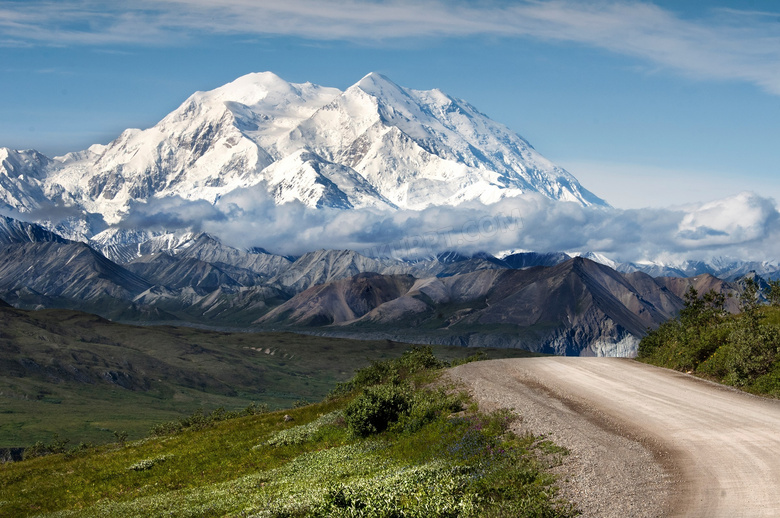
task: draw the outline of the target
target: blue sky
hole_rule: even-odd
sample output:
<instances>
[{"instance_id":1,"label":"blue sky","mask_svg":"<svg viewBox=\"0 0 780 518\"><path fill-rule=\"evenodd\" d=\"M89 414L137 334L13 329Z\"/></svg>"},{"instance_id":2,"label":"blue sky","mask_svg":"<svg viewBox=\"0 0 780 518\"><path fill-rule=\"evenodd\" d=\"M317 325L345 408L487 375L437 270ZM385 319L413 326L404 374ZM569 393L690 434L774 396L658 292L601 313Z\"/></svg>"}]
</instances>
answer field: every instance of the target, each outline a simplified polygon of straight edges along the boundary
<instances>
[{"instance_id":1,"label":"blue sky","mask_svg":"<svg viewBox=\"0 0 780 518\"><path fill-rule=\"evenodd\" d=\"M125 3L82 0L0 2L0 146L37 149L51 156L112 140L126 127L150 127L195 91L211 89L249 72L269 70L290 81L346 88L370 71L379 71L403 86L421 89L438 88L467 101L528 139L544 155L567 168L587 187L619 208L656 207L713 200L748 190L780 200L780 4L754 1L471 1L325 1L287 0L283 3L245 0L141 0Z\"/></svg>"}]
</instances>

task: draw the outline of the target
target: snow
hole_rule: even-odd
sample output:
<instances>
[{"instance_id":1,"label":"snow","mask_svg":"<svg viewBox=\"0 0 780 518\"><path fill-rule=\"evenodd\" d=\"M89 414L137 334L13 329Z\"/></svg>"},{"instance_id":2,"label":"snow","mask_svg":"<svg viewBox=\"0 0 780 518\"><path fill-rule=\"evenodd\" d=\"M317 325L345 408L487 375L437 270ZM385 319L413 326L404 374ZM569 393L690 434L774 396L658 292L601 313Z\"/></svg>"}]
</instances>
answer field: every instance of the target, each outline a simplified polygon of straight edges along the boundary
<instances>
[{"instance_id":1,"label":"snow","mask_svg":"<svg viewBox=\"0 0 780 518\"><path fill-rule=\"evenodd\" d=\"M489 204L535 191L554 200L573 201L585 206L606 204L580 186L575 178L543 157L522 137L485 116L467 103L437 90L423 91L402 88L383 75L372 72L344 91L307 83L289 83L271 72L251 73L211 91L195 93L151 129L128 129L108 145L95 144L86 150L51 160L36 153L0 149L0 182L0 201L12 209L29 211L50 201L71 204L85 213L99 214L108 225L120 224L134 204L172 196L212 203L237 189L263 185L278 204L299 201L310 207L400 209L418 210L437 205L455 206L474 199ZM89 225L82 224L84 238L92 237Z\"/></svg>"}]
</instances>

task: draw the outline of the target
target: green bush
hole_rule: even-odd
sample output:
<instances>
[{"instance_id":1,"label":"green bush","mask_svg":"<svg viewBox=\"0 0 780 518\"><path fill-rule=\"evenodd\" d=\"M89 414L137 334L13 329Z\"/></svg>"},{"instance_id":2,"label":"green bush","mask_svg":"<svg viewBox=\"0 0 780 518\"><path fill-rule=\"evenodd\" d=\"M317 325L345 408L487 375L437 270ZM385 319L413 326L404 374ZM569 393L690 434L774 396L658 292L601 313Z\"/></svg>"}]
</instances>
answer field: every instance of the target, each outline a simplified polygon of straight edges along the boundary
<instances>
[{"instance_id":1,"label":"green bush","mask_svg":"<svg viewBox=\"0 0 780 518\"><path fill-rule=\"evenodd\" d=\"M344 410L344 418L349 429L355 436L364 437L384 431L402 415L409 411L412 405L412 394L408 387L394 384L386 384L365 388L362 394L349 403Z\"/></svg>"},{"instance_id":2,"label":"green bush","mask_svg":"<svg viewBox=\"0 0 780 518\"><path fill-rule=\"evenodd\" d=\"M456 359L450 362L450 366L453 367L469 363L486 360L488 355L482 350L478 350L477 352L467 357L459 359Z\"/></svg>"},{"instance_id":3,"label":"green bush","mask_svg":"<svg viewBox=\"0 0 780 518\"><path fill-rule=\"evenodd\" d=\"M770 371L776 359L780 342L780 333L777 327L759 324L738 327L730 334L730 344L731 354L726 357L726 367L728 372L726 381L730 384L740 386L745 385L766 374Z\"/></svg>"},{"instance_id":4,"label":"green bush","mask_svg":"<svg viewBox=\"0 0 780 518\"><path fill-rule=\"evenodd\" d=\"M344 415L341 409L324 415L309 423L297 426L276 432L265 442L255 447L256 450L265 445L272 446L298 445L318 439L325 428L336 426L344 421Z\"/></svg>"},{"instance_id":5,"label":"green bush","mask_svg":"<svg viewBox=\"0 0 780 518\"><path fill-rule=\"evenodd\" d=\"M332 399L344 396L358 389L384 383L398 383L416 373L448 367L448 363L441 361L436 358L430 346L413 345L403 353L401 357L382 361L374 361L368 367L358 370L350 381L338 384L328 397Z\"/></svg>"},{"instance_id":6,"label":"green bush","mask_svg":"<svg viewBox=\"0 0 780 518\"><path fill-rule=\"evenodd\" d=\"M406 433L413 433L418 431L426 424L443 415L445 416L458 411L462 410L466 402L466 396L461 393L448 393L445 389L432 390L434 389L415 391L410 409L404 414L400 416L397 424L398 428Z\"/></svg>"},{"instance_id":7,"label":"green bush","mask_svg":"<svg viewBox=\"0 0 780 518\"><path fill-rule=\"evenodd\" d=\"M66 453L67 449L66 447L70 440L61 438L55 433L52 441L50 444L46 444L40 441L36 442L33 446L25 449L23 453L23 459L25 460L44 456L52 454Z\"/></svg>"},{"instance_id":8,"label":"green bush","mask_svg":"<svg viewBox=\"0 0 780 518\"><path fill-rule=\"evenodd\" d=\"M344 410L344 419L351 433L359 437L364 437L381 432L391 427L395 430L407 433L413 433L438 417L462 410L467 398L463 393L449 393L442 388L413 390L408 384L385 384L364 388L363 393L350 402Z\"/></svg>"},{"instance_id":9,"label":"green bush","mask_svg":"<svg viewBox=\"0 0 780 518\"><path fill-rule=\"evenodd\" d=\"M714 378L724 383L745 388L758 393L780 393L780 384L775 373L779 372L780 348L780 309L773 305L769 307L759 305L756 284L748 282L745 292L741 297L743 312L737 315L727 315L722 310L723 297L710 292L700 299L692 287L686 295L684 308L678 317L665 323L642 339L639 346L638 358L653 364L684 371L690 371Z\"/></svg>"},{"instance_id":10,"label":"green bush","mask_svg":"<svg viewBox=\"0 0 780 518\"><path fill-rule=\"evenodd\" d=\"M211 426L219 422L245 416L262 414L268 412L268 406L265 404L260 404L252 403L244 409L240 411L228 411L223 407L219 407L207 415L202 409L195 412L189 416L180 418L180 419L154 425L150 430L150 436L157 436L174 435L185 430L200 430Z\"/></svg>"},{"instance_id":11,"label":"green bush","mask_svg":"<svg viewBox=\"0 0 780 518\"><path fill-rule=\"evenodd\" d=\"M152 458L144 459L133 464L126 469L129 471L145 471L150 469L157 465L166 461L172 457L172 455L164 455Z\"/></svg>"}]
</instances>

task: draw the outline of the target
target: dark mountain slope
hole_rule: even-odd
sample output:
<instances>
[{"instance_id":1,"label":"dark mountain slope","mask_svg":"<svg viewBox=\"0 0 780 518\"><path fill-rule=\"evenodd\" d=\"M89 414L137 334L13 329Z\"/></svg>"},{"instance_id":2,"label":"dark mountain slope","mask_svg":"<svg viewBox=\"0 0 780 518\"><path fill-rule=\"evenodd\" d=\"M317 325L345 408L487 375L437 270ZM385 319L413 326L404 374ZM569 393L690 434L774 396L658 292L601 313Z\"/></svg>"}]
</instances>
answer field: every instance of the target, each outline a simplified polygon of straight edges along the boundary
<instances>
[{"instance_id":1,"label":"dark mountain slope","mask_svg":"<svg viewBox=\"0 0 780 518\"><path fill-rule=\"evenodd\" d=\"M683 306L680 298L648 276L640 274L624 275L608 267L586 259L576 258L552 267L533 267L522 270L492 269L445 277L414 280L410 277L371 275L363 275L318 286L297 295L258 322L264 324L299 326L325 325L335 332L383 333L394 338L460 345L489 345L524 348L529 350L567 355L594 354L631 354L646 331L674 315ZM357 312L344 302L346 294L363 293L369 286L383 295L364 305Z\"/></svg>"},{"instance_id":2,"label":"dark mountain slope","mask_svg":"<svg viewBox=\"0 0 780 518\"><path fill-rule=\"evenodd\" d=\"M66 243L69 241L56 234L49 231L37 224L25 222L8 217L0 216L0 244L22 243L45 242L51 242Z\"/></svg>"},{"instance_id":3,"label":"dark mountain slope","mask_svg":"<svg viewBox=\"0 0 780 518\"><path fill-rule=\"evenodd\" d=\"M129 299L150 287L149 283L126 269L110 261L83 243L42 242L38 243L13 244L0 246L0 292L7 293L24 287L45 294L50 297L64 297L81 301L92 300L104 297L120 299Z\"/></svg>"},{"instance_id":4,"label":"dark mountain slope","mask_svg":"<svg viewBox=\"0 0 780 518\"><path fill-rule=\"evenodd\" d=\"M211 235L204 233L199 235L190 243L176 251L176 256L197 259L214 265L227 272L233 272L237 270L248 270L256 274L264 281L285 270L292 264L291 260L285 257L269 253L263 249L257 248L250 251L241 250L225 245Z\"/></svg>"},{"instance_id":5,"label":"dark mountain slope","mask_svg":"<svg viewBox=\"0 0 780 518\"><path fill-rule=\"evenodd\" d=\"M192 258L182 257L173 257L164 253L158 253L151 256L144 256L124 265L126 269L145 279L149 282L174 290L189 287L200 293L207 293L223 287L237 287L242 285L223 270L207 262Z\"/></svg>"},{"instance_id":6,"label":"dark mountain slope","mask_svg":"<svg viewBox=\"0 0 780 518\"><path fill-rule=\"evenodd\" d=\"M518 269L522 269L537 266L555 266L572 258L565 253L545 253L525 252L514 254L504 257L503 261L511 268Z\"/></svg>"},{"instance_id":7,"label":"dark mountain slope","mask_svg":"<svg viewBox=\"0 0 780 518\"><path fill-rule=\"evenodd\" d=\"M736 283L727 282L707 273L687 278L671 277L659 277L655 279L659 284L664 286L677 296L683 298L690 287L696 289L700 296L712 290L726 296L726 300L725 309L732 313L737 313L740 309L740 296L741 290Z\"/></svg>"},{"instance_id":8,"label":"dark mountain slope","mask_svg":"<svg viewBox=\"0 0 780 518\"><path fill-rule=\"evenodd\" d=\"M337 280L350 278L359 274L368 272L381 273L400 273L392 269L402 269L404 274L408 272L409 266L399 261L369 258L351 250L319 250L304 254L285 270L281 272L272 279L272 283L277 285L294 293L302 292L313 286Z\"/></svg>"}]
</instances>

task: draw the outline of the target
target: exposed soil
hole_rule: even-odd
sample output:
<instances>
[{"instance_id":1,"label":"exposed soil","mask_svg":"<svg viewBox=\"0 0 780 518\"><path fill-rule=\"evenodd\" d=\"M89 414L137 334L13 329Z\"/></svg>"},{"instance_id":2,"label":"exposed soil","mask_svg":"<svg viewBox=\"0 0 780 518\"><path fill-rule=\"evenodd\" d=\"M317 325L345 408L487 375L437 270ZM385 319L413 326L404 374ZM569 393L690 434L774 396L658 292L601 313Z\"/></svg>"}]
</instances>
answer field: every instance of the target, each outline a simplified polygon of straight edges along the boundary
<instances>
[{"instance_id":1,"label":"exposed soil","mask_svg":"<svg viewBox=\"0 0 780 518\"><path fill-rule=\"evenodd\" d=\"M544 435L571 452L555 470L560 474L561 496L575 502L584 517L747 516L780 516L780 402L755 397L686 375L624 359L551 357L477 362L450 369L450 376L466 386L484 409L512 408L520 415L516 432Z\"/></svg>"}]
</instances>

